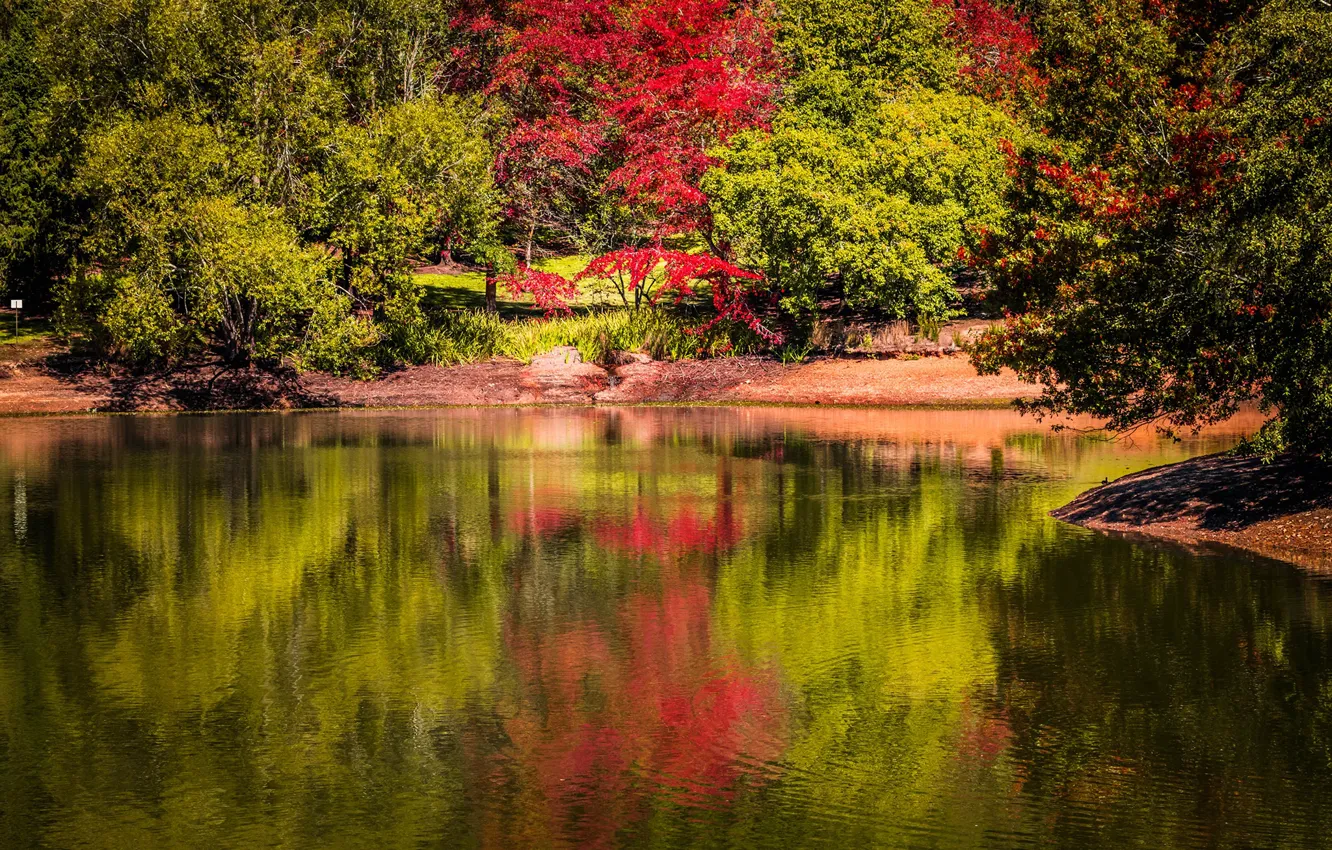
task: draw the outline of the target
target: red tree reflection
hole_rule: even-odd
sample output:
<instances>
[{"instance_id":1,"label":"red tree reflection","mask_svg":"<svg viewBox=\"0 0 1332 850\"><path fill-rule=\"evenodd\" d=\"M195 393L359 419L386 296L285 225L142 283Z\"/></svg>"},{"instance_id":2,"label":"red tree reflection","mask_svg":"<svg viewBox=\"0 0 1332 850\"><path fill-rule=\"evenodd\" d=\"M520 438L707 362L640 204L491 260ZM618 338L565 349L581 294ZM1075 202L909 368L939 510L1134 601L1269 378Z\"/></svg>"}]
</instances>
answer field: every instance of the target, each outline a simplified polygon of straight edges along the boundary
<instances>
[{"instance_id":1,"label":"red tree reflection","mask_svg":"<svg viewBox=\"0 0 1332 850\"><path fill-rule=\"evenodd\" d=\"M704 808L730 799L744 783L759 781L765 769L784 750L786 719L777 679L768 671L754 669L714 644L711 625L712 595L708 578L715 555L740 539L740 525L727 498L721 498L711 519L702 519L687 505L668 517L655 516L642 504L629 520L592 520L592 529L603 551L621 555L658 555L658 582L619 597L606 609L565 618L513 614L506 624L506 644L517 674L518 702L515 714L503 722L508 744L492 775L492 783L516 785L523 811L543 810L543 821L524 825L537 844L562 839L588 847L612 845L619 830L641 821L662 802ZM492 834L505 834L496 820Z\"/></svg>"},{"instance_id":2,"label":"red tree reflection","mask_svg":"<svg viewBox=\"0 0 1332 850\"><path fill-rule=\"evenodd\" d=\"M688 554L707 554L726 550L735 545L743 536L741 524L727 502L718 506L717 516L710 520L702 520L689 507L683 507L669 520L656 519L641 507L630 521L602 520L594 525L594 534L599 545L613 551L643 555L654 555L663 561Z\"/></svg>"}]
</instances>

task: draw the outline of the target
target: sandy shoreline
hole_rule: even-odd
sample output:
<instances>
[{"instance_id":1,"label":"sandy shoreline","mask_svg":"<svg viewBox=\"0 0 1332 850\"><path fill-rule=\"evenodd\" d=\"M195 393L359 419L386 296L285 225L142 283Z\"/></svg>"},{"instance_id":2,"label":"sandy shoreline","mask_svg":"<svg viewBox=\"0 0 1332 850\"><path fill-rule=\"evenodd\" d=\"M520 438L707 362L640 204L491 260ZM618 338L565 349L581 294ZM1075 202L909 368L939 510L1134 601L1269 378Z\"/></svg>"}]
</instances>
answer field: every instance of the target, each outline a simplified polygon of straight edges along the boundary
<instances>
[{"instance_id":1,"label":"sandy shoreline","mask_svg":"<svg viewBox=\"0 0 1332 850\"><path fill-rule=\"evenodd\" d=\"M557 349L528 363L504 359L447 367L419 366L393 371L367 381L314 373L227 372L212 364L140 376L118 368L63 368L41 357L9 364L0 377L0 414L250 409L415 407L562 404L567 405L669 403L999 407L1038 391L1010 373L979 377L965 357L959 355L890 359L819 359L788 365L757 356L667 363L630 355L610 367L582 362L574 349Z\"/></svg>"},{"instance_id":2,"label":"sandy shoreline","mask_svg":"<svg viewBox=\"0 0 1332 850\"><path fill-rule=\"evenodd\" d=\"M1289 562L1319 572L1332 571L1332 464L1305 458L1282 458L1266 466L1255 458L1210 455L1133 474L1093 489L1051 514L1056 518L1094 530L1141 535L1193 546L1222 545Z\"/></svg>"}]
</instances>

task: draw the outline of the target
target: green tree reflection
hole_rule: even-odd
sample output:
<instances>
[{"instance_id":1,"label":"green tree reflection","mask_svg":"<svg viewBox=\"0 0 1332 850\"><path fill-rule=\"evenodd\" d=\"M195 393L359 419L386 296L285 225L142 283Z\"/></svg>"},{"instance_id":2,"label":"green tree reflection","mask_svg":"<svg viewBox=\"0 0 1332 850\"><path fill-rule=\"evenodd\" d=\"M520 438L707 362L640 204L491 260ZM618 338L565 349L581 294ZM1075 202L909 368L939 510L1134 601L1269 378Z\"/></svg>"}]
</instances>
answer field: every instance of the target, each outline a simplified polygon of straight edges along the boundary
<instances>
[{"instance_id":1,"label":"green tree reflection","mask_svg":"<svg viewBox=\"0 0 1332 850\"><path fill-rule=\"evenodd\" d=\"M629 409L618 411L515 411L21 421L0 436L0 529L13 532L0 554L0 826L13 846L306 845L875 845L1306 846L1323 842L1332 791L1330 600L1317 582L1271 564L1152 548L1062 527L1044 514L1095 479L1224 444L1230 437L1129 446L1044 434L1007 414L841 413Z\"/></svg>"}]
</instances>

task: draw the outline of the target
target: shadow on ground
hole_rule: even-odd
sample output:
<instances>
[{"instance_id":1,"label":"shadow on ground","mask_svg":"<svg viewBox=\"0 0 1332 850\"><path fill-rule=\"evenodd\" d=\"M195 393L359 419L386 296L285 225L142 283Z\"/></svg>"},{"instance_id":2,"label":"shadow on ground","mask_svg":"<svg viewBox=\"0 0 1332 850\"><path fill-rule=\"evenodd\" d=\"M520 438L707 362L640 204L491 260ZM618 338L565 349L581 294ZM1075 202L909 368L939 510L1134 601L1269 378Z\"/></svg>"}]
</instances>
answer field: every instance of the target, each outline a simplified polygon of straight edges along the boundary
<instances>
[{"instance_id":1,"label":"shadow on ground","mask_svg":"<svg viewBox=\"0 0 1332 850\"><path fill-rule=\"evenodd\" d=\"M1265 465L1255 458L1214 455L1130 475L1086 493L1053 514L1056 518L1079 525L1115 524L1140 525L1186 521L1210 531L1236 531L1266 520L1332 506L1332 465L1312 458L1282 458Z\"/></svg>"},{"instance_id":2,"label":"shadow on ground","mask_svg":"<svg viewBox=\"0 0 1332 850\"><path fill-rule=\"evenodd\" d=\"M94 363L78 355L59 353L45 358L44 368L47 373L91 398L99 399L96 410L115 412L170 409L190 411L237 409L327 408L338 404L335 398L303 386L298 374L289 367L234 369L216 361L185 363L171 369L140 371Z\"/></svg>"}]
</instances>

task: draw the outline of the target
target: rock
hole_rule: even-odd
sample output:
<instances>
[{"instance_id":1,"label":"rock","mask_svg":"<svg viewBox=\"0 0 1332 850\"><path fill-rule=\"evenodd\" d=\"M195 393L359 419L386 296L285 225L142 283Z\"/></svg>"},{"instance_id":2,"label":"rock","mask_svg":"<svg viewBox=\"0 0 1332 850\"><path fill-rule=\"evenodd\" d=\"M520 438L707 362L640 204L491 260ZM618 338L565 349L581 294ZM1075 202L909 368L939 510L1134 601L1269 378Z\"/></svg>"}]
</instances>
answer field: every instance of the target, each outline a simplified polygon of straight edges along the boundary
<instances>
[{"instance_id":1,"label":"rock","mask_svg":"<svg viewBox=\"0 0 1332 850\"><path fill-rule=\"evenodd\" d=\"M530 365L535 368L542 369L567 365L579 364L583 362L582 356L574 346L556 346L546 353L533 358Z\"/></svg>"},{"instance_id":2,"label":"rock","mask_svg":"<svg viewBox=\"0 0 1332 850\"><path fill-rule=\"evenodd\" d=\"M620 351L614 351L611 356L611 364L615 366L624 366L628 365L649 363L653 362L651 356L645 353L640 352Z\"/></svg>"},{"instance_id":3,"label":"rock","mask_svg":"<svg viewBox=\"0 0 1332 850\"><path fill-rule=\"evenodd\" d=\"M521 401L538 403L579 404L591 403L595 394L606 387L609 377L606 370L595 364L584 363L578 351L570 346L560 346L547 353L533 358L531 362L522 369L520 380Z\"/></svg>"}]
</instances>

